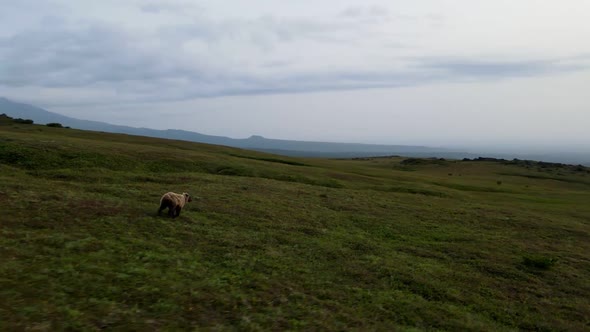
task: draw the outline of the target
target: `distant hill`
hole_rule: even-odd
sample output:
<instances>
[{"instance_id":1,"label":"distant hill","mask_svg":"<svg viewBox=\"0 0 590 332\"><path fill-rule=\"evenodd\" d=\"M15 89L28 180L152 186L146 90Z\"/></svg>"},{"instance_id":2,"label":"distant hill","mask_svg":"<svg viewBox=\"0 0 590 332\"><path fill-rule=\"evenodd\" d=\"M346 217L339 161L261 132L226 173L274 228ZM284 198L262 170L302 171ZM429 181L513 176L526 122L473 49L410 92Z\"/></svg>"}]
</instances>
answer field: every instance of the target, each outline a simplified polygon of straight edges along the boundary
<instances>
[{"instance_id":1,"label":"distant hill","mask_svg":"<svg viewBox=\"0 0 590 332\"><path fill-rule=\"evenodd\" d=\"M174 129L162 130L124 126L95 121L82 120L69 117L27 104L12 101L5 98L0 98L0 113L5 113L12 117L31 119L36 123L43 124L54 122L74 128L88 130L137 135L161 138L175 139L255 150L293 156L336 157L355 157L385 155L430 156L449 156L454 153L450 150L418 146L394 145L383 145L347 143L316 142L270 139L254 135L245 139L236 139L220 136L206 135L195 132ZM459 153L461 157L466 153Z\"/></svg>"},{"instance_id":2,"label":"distant hill","mask_svg":"<svg viewBox=\"0 0 590 332\"><path fill-rule=\"evenodd\" d=\"M237 139L221 136L207 135L195 132L174 129L162 130L116 125L102 122L76 119L69 117L27 104L16 102L0 97L0 114L4 113L15 118L32 119L35 123L42 124L54 122L74 128L88 130L181 140L240 148L296 157L312 157L345 158L398 155L412 157L430 157L459 159L466 158L476 158L481 156L510 159L516 158L551 162L590 165L590 156L584 153L550 152L539 154L495 153L487 153L456 151L450 149L403 145L390 145L320 142L270 139L255 135L245 139Z\"/></svg>"},{"instance_id":3,"label":"distant hill","mask_svg":"<svg viewBox=\"0 0 590 332\"><path fill-rule=\"evenodd\" d=\"M69 126L73 128L88 130L137 135L162 138L176 139L213 144L226 145L232 141L230 138L224 137L205 135L193 132L178 130L158 130L146 128L140 128L117 125L96 121L82 120L65 116L57 113L51 112L41 108L26 104L12 101L5 98L0 98L0 113L4 113L12 117L31 119L36 123L43 124L54 122L60 123L65 126Z\"/></svg>"}]
</instances>

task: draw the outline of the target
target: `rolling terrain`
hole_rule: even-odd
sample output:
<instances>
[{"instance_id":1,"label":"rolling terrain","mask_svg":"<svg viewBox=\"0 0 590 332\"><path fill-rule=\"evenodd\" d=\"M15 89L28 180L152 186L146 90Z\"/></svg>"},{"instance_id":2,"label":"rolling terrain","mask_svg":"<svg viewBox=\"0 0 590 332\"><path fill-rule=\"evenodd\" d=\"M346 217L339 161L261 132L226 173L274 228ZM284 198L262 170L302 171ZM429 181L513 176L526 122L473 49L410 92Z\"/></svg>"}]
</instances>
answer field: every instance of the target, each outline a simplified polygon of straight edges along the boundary
<instances>
[{"instance_id":1,"label":"rolling terrain","mask_svg":"<svg viewBox=\"0 0 590 332\"><path fill-rule=\"evenodd\" d=\"M177 329L246 330L498 330L581 331L590 329L590 171L583 167L531 162L469 161L391 157L336 160L286 157L214 145L14 123L2 119L0 133L0 330L173 330ZM160 196L167 191L186 192L199 197L189 204L176 219L156 215Z\"/></svg>"},{"instance_id":2,"label":"rolling terrain","mask_svg":"<svg viewBox=\"0 0 590 332\"><path fill-rule=\"evenodd\" d=\"M233 138L222 136L208 135L190 131L174 129L163 130L116 125L103 122L77 119L52 112L32 105L16 102L0 97L0 114L5 114L13 118L31 119L37 124L57 123L77 129L179 140L233 147L292 157L346 158L397 155L416 157L438 157L456 159L471 158L477 158L481 156L509 159L517 158L559 163L579 164L590 166L590 154L587 149L580 150L580 147L571 147L558 149L536 148L528 152L504 151L498 147L490 150L481 148L473 149L436 147L404 145L369 144L302 141L266 138L258 135L253 135L247 138Z\"/></svg>"},{"instance_id":3,"label":"rolling terrain","mask_svg":"<svg viewBox=\"0 0 590 332\"><path fill-rule=\"evenodd\" d=\"M463 157L469 155L461 152L454 152L448 149L419 146L367 144L322 142L302 141L271 139L256 135L243 139L239 139L222 136L208 135L190 131L173 129L161 130L109 124L104 122L84 120L69 117L30 105L16 102L0 97L0 114L4 113L14 118L32 119L36 123L40 124L53 123L58 123L78 129L135 135L180 140L227 146L291 156L320 157L350 157L400 154L418 156L426 156L439 155L447 157Z\"/></svg>"}]
</instances>

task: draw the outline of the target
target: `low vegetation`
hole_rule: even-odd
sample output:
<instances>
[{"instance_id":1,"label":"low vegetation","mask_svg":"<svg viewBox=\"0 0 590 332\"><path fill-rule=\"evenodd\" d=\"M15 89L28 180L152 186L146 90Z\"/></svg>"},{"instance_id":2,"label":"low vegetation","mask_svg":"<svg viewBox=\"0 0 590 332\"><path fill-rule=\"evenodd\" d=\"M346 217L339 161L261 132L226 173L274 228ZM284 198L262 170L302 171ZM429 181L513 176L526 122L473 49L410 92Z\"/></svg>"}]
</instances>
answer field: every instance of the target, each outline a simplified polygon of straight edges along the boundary
<instances>
[{"instance_id":1,"label":"low vegetation","mask_svg":"<svg viewBox=\"0 0 590 332\"><path fill-rule=\"evenodd\" d=\"M0 330L210 330L562 330L581 331L590 328L590 188L587 168L530 165L484 160L410 159L399 157L348 160L298 159L209 145L0 121ZM188 204L177 219L157 215L160 196L167 191L188 192L201 198Z\"/></svg>"},{"instance_id":2,"label":"low vegetation","mask_svg":"<svg viewBox=\"0 0 590 332\"><path fill-rule=\"evenodd\" d=\"M30 119L14 118L11 117L3 113L1 114L0 115L0 124L16 123L17 124L32 124L35 122L34 121Z\"/></svg>"}]
</instances>

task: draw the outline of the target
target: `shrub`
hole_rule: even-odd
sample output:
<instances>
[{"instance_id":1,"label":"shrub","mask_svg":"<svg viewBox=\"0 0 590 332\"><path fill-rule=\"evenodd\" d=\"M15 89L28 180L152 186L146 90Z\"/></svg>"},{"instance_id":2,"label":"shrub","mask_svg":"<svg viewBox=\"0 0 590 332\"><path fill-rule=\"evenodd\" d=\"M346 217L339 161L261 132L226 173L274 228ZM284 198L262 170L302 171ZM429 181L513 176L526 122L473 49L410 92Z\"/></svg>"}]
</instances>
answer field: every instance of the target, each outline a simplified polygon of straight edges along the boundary
<instances>
[{"instance_id":1,"label":"shrub","mask_svg":"<svg viewBox=\"0 0 590 332\"><path fill-rule=\"evenodd\" d=\"M63 125L59 123L47 123L46 126L51 127L59 128L63 128Z\"/></svg>"},{"instance_id":2,"label":"shrub","mask_svg":"<svg viewBox=\"0 0 590 332\"><path fill-rule=\"evenodd\" d=\"M33 120L29 119L27 119L17 118L13 120L15 123L24 124L33 124L34 122Z\"/></svg>"},{"instance_id":3,"label":"shrub","mask_svg":"<svg viewBox=\"0 0 590 332\"><path fill-rule=\"evenodd\" d=\"M403 160L399 163L402 165L446 165L448 164L445 159L441 158L440 159L434 158L408 158Z\"/></svg>"},{"instance_id":4,"label":"shrub","mask_svg":"<svg viewBox=\"0 0 590 332\"><path fill-rule=\"evenodd\" d=\"M543 256L524 256L523 259L523 263L525 266L539 269L543 270L547 270L553 266L557 261L557 259Z\"/></svg>"}]
</instances>

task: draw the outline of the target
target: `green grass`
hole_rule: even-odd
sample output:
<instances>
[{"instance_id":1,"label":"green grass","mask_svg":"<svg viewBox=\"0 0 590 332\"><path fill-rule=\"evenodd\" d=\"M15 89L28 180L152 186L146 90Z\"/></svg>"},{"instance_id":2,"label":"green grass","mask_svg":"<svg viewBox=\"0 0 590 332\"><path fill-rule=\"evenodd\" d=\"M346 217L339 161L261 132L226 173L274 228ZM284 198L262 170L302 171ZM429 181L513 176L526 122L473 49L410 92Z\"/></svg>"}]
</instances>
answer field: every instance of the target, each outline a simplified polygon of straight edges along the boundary
<instances>
[{"instance_id":1,"label":"green grass","mask_svg":"<svg viewBox=\"0 0 590 332\"><path fill-rule=\"evenodd\" d=\"M0 330L306 330L565 330L578 331L590 329L590 190L587 172L563 172L560 176L515 165L483 161L411 161L412 172L407 172L402 158L368 158L353 160L298 159L203 144L30 125L0 124ZM160 195L168 191L188 192L201 198L188 204L178 219L156 216Z\"/></svg>"}]
</instances>

